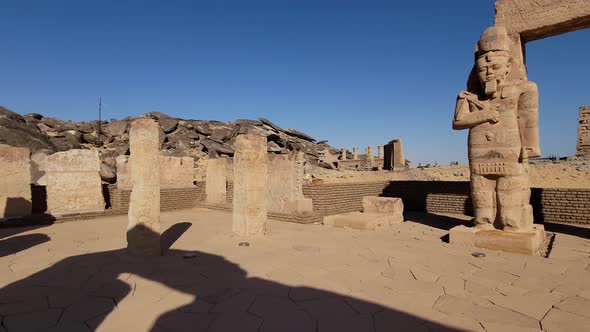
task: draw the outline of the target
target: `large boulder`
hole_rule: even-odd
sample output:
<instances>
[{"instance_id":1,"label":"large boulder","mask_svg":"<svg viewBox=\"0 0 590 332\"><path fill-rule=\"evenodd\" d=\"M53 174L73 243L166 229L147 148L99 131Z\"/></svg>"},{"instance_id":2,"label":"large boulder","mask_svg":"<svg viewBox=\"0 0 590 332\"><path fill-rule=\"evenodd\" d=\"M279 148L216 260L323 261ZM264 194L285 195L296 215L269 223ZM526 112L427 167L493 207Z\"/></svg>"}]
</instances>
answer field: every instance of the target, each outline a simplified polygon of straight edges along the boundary
<instances>
[{"instance_id":1,"label":"large boulder","mask_svg":"<svg viewBox=\"0 0 590 332\"><path fill-rule=\"evenodd\" d=\"M112 184L116 182L116 168L111 165L105 163L101 163L100 165L100 169L99 173L102 181Z\"/></svg>"},{"instance_id":2,"label":"large boulder","mask_svg":"<svg viewBox=\"0 0 590 332\"><path fill-rule=\"evenodd\" d=\"M161 118L157 121L161 129L166 133L170 133L176 129L178 124L178 119L170 118Z\"/></svg>"},{"instance_id":3,"label":"large boulder","mask_svg":"<svg viewBox=\"0 0 590 332\"><path fill-rule=\"evenodd\" d=\"M265 118L259 117L259 121L268 126L279 132L281 132L285 130L283 129L269 120Z\"/></svg>"},{"instance_id":4,"label":"large boulder","mask_svg":"<svg viewBox=\"0 0 590 332\"><path fill-rule=\"evenodd\" d=\"M240 126L244 125L249 126L262 126L262 122L256 120L244 119L239 119L234 122L235 124Z\"/></svg>"},{"instance_id":5,"label":"large boulder","mask_svg":"<svg viewBox=\"0 0 590 332\"><path fill-rule=\"evenodd\" d=\"M170 144L170 146L174 148L182 146L189 148L194 145L193 141L197 141L200 139L200 135L184 127L178 127L175 131L167 135L167 140Z\"/></svg>"},{"instance_id":6,"label":"large boulder","mask_svg":"<svg viewBox=\"0 0 590 332\"><path fill-rule=\"evenodd\" d=\"M221 144L206 138L207 139L203 139L200 143L206 148L209 153L210 157L212 154L212 152L219 154L224 154L228 155L233 156L233 155L235 151L233 147L229 145L223 144Z\"/></svg>"},{"instance_id":7,"label":"large boulder","mask_svg":"<svg viewBox=\"0 0 590 332\"><path fill-rule=\"evenodd\" d=\"M211 133L208 139L221 143L237 135L238 129L235 125L231 124L220 124L214 123L209 126Z\"/></svg>"},{"instance_id":8,"label":"large boulder","mask_svg":"<svg viewBox=\"0 0 590 332\"><path fill-rule=\"evenodd\" d=\"M18 122L22 123L26 123L25 118L19 114L9 110L1 106L0 107L0 118L5 118Z\"/></svg>"},{"instance_id":9,"label":"large boulder","mask_svg":"<svg viewBox=\"0 0 590 332\"><path fill-rule=\"evenodd\" d=\"M84 134L90 134L94 132L95 131L95 127L94 127L90 124L86 122L78 122L76 124L78 131L79 131Z\"/></svg>"},{"instance_id":10,"label":"large boulder","mask_svg":"<svg viewBox=\"0 0 590 332\"><path fill-rule=\"evenodd\" d=\"M284 130L284 132L292 136L300 138L307 141L314 142L315 140L314 138L306 134L296 130L294 129L288 128Z\"/></svg>"},{"instance_id":11,"label":"large boulder","mask_svg":"<svg viewBox=\"0 0 590 332\"><path fill-rule=\"evenodd\" d=\"M55 151L55 148L46 135L40 132L38 128L28 125L23 117L18 114L4 108L5 107L0 107L0 144L5 144L18 147L28 147L33 152L45 149Z\"/></svg>"},{"instance_id":12,"label":"large boulder","mask_svg":"<svg viewBox=\"0 0 590 332\"><path fill-rule=\"evenodd\" d=\"M105 126L104 131L107 134L113 136L122 136L127 130L129 124L127 121L121 120L112 120L109 124Z\"/></svg>"}]
</instances>

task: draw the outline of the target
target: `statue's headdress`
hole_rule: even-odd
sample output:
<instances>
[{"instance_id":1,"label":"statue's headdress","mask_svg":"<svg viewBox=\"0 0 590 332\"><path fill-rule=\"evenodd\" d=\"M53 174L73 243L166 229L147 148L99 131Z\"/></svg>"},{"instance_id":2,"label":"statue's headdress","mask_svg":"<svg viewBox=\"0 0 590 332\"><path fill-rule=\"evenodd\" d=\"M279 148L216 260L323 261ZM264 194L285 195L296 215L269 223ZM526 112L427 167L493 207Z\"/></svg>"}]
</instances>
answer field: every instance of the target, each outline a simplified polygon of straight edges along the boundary
<instances>
[{"instance_id":1,"label":"statue's headdress","mask_svg":"<svg viewBox=\"0 0 590 332\"><path fill-rule=\"evenodd\" d=\"M477 47L477 54L480 55L492 51L504 51L511 52L511 41L504 27L488 27L482 34L478 42Z\"/></svg>"}]
</instances>

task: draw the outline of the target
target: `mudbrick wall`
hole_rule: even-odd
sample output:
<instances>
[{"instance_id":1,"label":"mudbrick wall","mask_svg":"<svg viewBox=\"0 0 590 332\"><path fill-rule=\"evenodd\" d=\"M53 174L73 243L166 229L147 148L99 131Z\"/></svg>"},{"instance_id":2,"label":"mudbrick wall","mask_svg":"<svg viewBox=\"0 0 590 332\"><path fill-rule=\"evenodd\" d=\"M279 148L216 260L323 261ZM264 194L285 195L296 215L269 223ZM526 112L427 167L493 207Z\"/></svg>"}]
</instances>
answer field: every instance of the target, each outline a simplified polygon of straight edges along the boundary
<instances>
[{"instance_id":1,"label":"mudbrick wall","mask_svg":"<svg viewBox=\"0 0 590 332\"><path fill-rule=\"evenodd\" d=\"M304 196L312 199L314 210L312 214L295 215L277 214L269 214L270 218L291 222L306 223L320 222L323 216L328 215L362 210L362 196L373 196L399 197L403 199L406 211L420 211L450 213L460 213L469 215L473 214L470 196L469 182L443 181L394 181L388 182L347 183L335 184L308 184L303 187ZM535 222L549 222L590 224L590 189L564 189L532 188L531 201L535 215ZM161 193L161 207L163 211L200 206L231 211L233 183L228 182L228 195L225 205L207 206L204 202L205 182L197 182L195 188L163 189ZM103 190L107 207L105 214L116 214L127 213L130 191L118 190L114 185L110 185ZM32 190L33 202L33 212L38 214L45 212L44 187L34 186ZM84 217L76 215L71 218Z\"/></svg>"},{"instance_id":2,"label":"mudbrick wall","mask_svg":"<svg viewBox=\"0 0 590 332\"><path fill-rule=\"evenodd\" d=\"M334 184L304 185L304 195L313 199L314 211L322 216L346 212L362 210L362 196L373 196L399 197L403 199L405 211L421 211L447 213L473 214L469 182L447 181L394 181L386 182L350 183ZM532 188L531 201L535 215L535 222L552 222L590 224L590 189L564 189Z\"/></svg>"},{"instance_id":3,"label":"mudbrick wall","mask_svg":"<svg viewBox=\"0 0 590 332\"><path fill-rule=\"evenodd\" d=\"M389 182L367 182L365 183L320 184L316 185L310 184L304 185L303 190L304 196L313 200L313 210L322 216L362 210L362 196L381 196L385 188L388 186Z\"/></svg>"},{"instance_id":4,"label":"mudbrick wall","mask_svg":"<svg viewBox=\"0 0 590 332\"><path fill-rule=\"evenodd\" d=\"M173 210L177 209L190 208L194 207L197 201L203 201L205 193L204 190L204 183L200 182L195 186L191 188L160 189L160 206L162 211ZM108 192L110 204L110 208L115 212L124 213L128 213L131 190L122 190L117 188L116 185L108 185Z\"/></svg>"}]
</instances>

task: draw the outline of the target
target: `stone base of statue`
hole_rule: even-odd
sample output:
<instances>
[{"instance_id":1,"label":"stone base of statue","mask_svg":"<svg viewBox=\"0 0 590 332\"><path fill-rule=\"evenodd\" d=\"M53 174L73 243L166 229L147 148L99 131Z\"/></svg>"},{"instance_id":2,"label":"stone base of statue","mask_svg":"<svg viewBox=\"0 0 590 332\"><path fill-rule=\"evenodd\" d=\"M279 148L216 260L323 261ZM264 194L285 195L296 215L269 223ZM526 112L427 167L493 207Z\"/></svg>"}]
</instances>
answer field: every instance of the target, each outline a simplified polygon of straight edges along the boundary
<instances>
[{"instance_id":1,"label":"stone base of statue","mask_svg":"<svg viewBox=\"0 0 590 332\"><path fill-rule=\"evenodd\" d=\"M545 229L543 225L534 224L531 232L511 232L499 230L482 230L474 227L456 226L450 230L449 241L451 244L468 246L493 250L530 255L535 255L544 243L546 239Z\"/></svg>"}]
</instances>

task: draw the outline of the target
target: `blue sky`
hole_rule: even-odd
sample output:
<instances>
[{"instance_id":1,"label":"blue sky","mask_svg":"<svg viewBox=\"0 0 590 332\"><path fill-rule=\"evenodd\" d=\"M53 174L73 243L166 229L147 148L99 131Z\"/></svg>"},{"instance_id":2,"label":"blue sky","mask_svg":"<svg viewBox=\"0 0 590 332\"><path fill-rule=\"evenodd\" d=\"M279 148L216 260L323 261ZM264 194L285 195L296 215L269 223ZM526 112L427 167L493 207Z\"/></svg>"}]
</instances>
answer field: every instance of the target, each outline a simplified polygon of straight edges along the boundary
<instances>
[{"instance_id":1,"label":"blue sky","mask_svg":"<svg viewBox=\"0 0 590 332\"><path fill-rule=\"evenodd\" d=\"M466 161L467 132L451 130L455 97L463 88L473 61L473 47L483 30L493 24L494 9L492 0L417 1L398 4L393 1L324 1L320 0L226 1L21 1L1 0L0 5L0 38L2 45L0 68L0 104L19 113L35 112L64 119L91 120L96 118L98 96L103 97L103 118L119 118L158 110L176 117L230 121L240 118L266 117L283 127L296 128L340 148L375 146L402 137L407 158L415 162L445 164L452 160ZM586 65L590 47L590 29L529 43L527 47L528 77L539 85L542 154L572 155L575 151L578 106L590 104L590 67Z\"/></svg>"}]
</instances>

